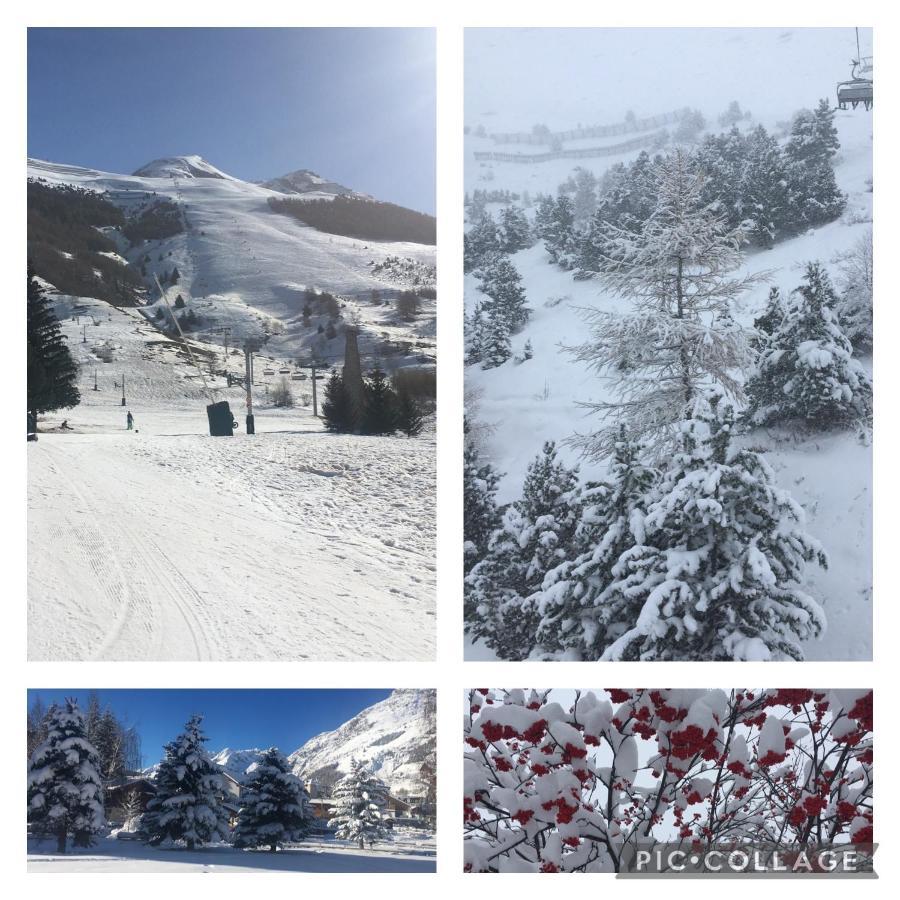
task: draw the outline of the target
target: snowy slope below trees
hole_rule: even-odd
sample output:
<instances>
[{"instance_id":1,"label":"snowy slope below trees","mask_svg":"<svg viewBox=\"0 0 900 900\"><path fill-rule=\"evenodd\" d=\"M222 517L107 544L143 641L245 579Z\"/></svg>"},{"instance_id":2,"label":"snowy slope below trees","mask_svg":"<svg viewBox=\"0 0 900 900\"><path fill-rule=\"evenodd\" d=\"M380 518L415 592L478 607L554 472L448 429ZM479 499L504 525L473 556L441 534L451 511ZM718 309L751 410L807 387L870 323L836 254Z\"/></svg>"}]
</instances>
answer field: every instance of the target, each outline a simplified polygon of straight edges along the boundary
<instances>
[{"instance_id":1,"label":"snowy slope below trees","mask_svg":"<svg viewBox=\"0 0 900 900\"><path fill-rule=\"evenodd\" d=\"M307 406L275 410L256 386L256 437L243 434L243 392L207 375L216 398L229 400L242 428L232 439L210 439L201 377L178 346L155 331L137 310L117 310L100 301L56 296L56 308L80 371L81 406L42 418L40 442L29 445L28 513L29 655L31 659L426 659L432 657L434 636L434 432L413 439L328 434ZM125 432L125 410L120 404L122 371L137 432ZM309 381L292 383L297 404L309 403ZM238 374L242 357L233 358L228 369ZM93 391L95 368L100 390ZM57 429L64 419L72 430Z\"/></svg>"},{"instance_id":2,"label":"snowy slope below trees","mask_svg":"<svg viewBox=\"0 0 900 900\"><path fill-rule=\"evenodd\" d=\"M472 365L465 370L470 415L484 426L480 440L496 468L504 474L497 501L506 504L518 496L527 466L547 439L559 441L597 426L577 404L582 401L610 401L609 385L560 349L581 342L585 326L577 308L622 309L622 301L606 295L595 281L574 281L571 274L551 265L545 248L540 244L509 257L521 275L533 316L526 327L512 339L512 352L521 354L528 340L533 348L534 358L518 364L512 359L488 371ZM743 439L755 448L764 450L781 486L790 490L807 512L809 531L822 542L832 561L828 571L810 570L808 588L823 603L828 620L828 633L804 647L807 659L871 659L871 614L872 490L871 449L850 432L804 437L759 429ZM837 275L839 254L848 251L871 227L872 209L871 116L860 111L836 113L841 148L834 164L839 187L849 195L847 210L841 220L746 257L741 273L769 271L772 280L755 288L734 312L738 323L749 326L764 307L769 286L777 284L785 295L800 283L803 264L816 258ZM484 146L485 138L467 138L467 188L522 190L524 169L535 174L529 189L555 191L560 173L520 164L490 164L489 184L483 183L485 168L471 161L472 146ZM466 276L466 302L469 312L480 297L476 276ZM604 477L604 465L581 464L583 478ZM489 650L468 644L468 658L489 658ZM598 175L615 160L584 161ZM579 461L574 449L562 446L559 453L569 464ZM508 171L515 171L520 181L504 181Z\"/></svg>"}]
</instances>

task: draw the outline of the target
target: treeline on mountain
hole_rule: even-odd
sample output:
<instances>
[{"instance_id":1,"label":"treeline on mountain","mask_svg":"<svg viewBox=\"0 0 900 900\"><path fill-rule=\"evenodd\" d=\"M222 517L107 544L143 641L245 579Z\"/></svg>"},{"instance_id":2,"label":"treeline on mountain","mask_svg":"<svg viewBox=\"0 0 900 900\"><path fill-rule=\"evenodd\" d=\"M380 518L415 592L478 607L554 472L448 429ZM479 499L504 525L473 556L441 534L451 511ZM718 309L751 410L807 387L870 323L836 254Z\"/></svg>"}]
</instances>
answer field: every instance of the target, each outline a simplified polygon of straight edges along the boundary
<instances>
[{"instance_id":1,"label":"treeline on mountain","mask_svg":"<svg viewBox=\"0 0 900 900\"><path fill-rule=\"evenodd\" d=\"M123 227L125 220L122 211L101 194L72 186L52 186L30 178L27 187L27 250L34 272L65 293L102 299L117 305L134 305L142 285L139 273L119 260L101 254L118 252L116 244L97 229L104 227Z\"/></svg>"},{"instance_id":2,"label":"treeline on mountain","mask_svg":"<svg viewBox=\"0 0 900 900\"><path fill-rule=\"evenodd\" d=\"M345 195L340 195L331 200L308 200L270 197L267 203L272 211L293 217L320 231L359 239L385 241L406 241L432 245L436 244L436 219L432 216L389 203Z\"/></svg>"},{"instance_id":3,"label":"treeline on mountain","mask_svg":"<svg viewBox=\"0 0 900 900\"><path fill-rule=\"evenodd\" d=\"M149 240L162 240L180 233L184 230L183 222L179 208L175 203L160 198L138 215L129 220L122 228L122 232L128 239L133 246Z\"/></svg>"}]
</instances>

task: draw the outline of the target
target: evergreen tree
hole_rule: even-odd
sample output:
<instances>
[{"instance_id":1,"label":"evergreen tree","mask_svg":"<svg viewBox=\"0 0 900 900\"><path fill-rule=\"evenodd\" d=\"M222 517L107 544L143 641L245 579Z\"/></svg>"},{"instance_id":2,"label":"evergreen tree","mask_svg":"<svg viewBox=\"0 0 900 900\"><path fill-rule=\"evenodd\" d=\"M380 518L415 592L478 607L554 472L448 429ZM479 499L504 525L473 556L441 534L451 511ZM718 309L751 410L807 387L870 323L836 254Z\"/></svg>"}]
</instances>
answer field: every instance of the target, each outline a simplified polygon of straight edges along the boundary
<instances>
[{"instance_id":1,"label":"evergreen tree","mask_svg":"<svg viewBox=\"0 0 900 900\"><path fill-rule=\"evenodd\" d=\"M182 295L179 293L176 297L174 304L174 308L179 309L183 309L185 306L185 302Z\"/></svg>"},{"instance_id":2,"label":"evergreen tree","mask_svg":"<svg viewBox=\"0 0 900 900\"><path fill-rule=\"evenodd\" d=\"M821 99L815 111L801 110L793 119L790 135L785 148L786 154L791 161L807 163L814 167L824 163L830 163L840 146L837 130L834 124L835 111L831 109L827 99Z\"/></svg>"},{"instance_id":3,"label":"evergreen tree","mask_svg":"<svg viewBox=\"0 0 900 900\"><path fill-rule=\"evenodd\" d=\"M749 350L743 333L727 315L732 302L759 280L759 276L731 277L740 264L744 231L726 228L723 215L701 201L705 178L693 169L687 155L678 150L658 166L658 206L638 235L613 226L610 231L610 254L604 262L601 277L608 292L629 299L633 311L621 313L590 309L583 315L590 328L590 340L568 350L598 373L610 376L617 401L582 404L612 422L597 433L575 438L587 455L606 458L620 438L619 425L624 421L628 438L646 440L654 452L661 453L672 442L681 411L711 381L738 397L742 389L734 374L749 361Z\"/></svg>"},{"instance_id":4,"label":"evergreen tree","mask_svg":"<svg viewBox=\"0 0 900 900\"><path fill-rule=\"evenodd\" d=\"M628 438L625 429L621 427L609 472L609 483L590 486L583 497L581 514L566 561L546 574L539 598L542 617L537 633L540 644L544 650L569 654L583 660L597 660L608 644L620 636L623 621L627 622L628 605L623 611L620 594L608 598L608 589L617 579L612 572L620 557L633 546L643 542L643 525L649 495L659 476L657 471L641 462L641 446Z\"/></svg>"},{"instance_id":5,"label":"evergreen tree","mask_svg":"<svg viewBox=\"0 0 900 900\"><path fill-rule=\"evenodd\" d=\"M483 304L483 311L488 319L495 320L504 327L508 335L517 333L526 323L530 314L521 277L515 267L507 257L500 255L488 257L478 272L479 288L488 298Z\"/></svg>"},{"instance_id":6,"label":"evergreen tree","mask_svg":"<svg viewBox=\"0 0 900 900\"><path fill-rule=\"evenodd\" d=\"M573 268L577 261L578 245L575 228L574 206L572 201L567 195L562 195L557 198L552 215L545 229L545 247L550 257L551 262L565 269Z\"/></svg>"},{"instance_id":7,"label":"evergreen tree","mask_svg":"<svg viewBox=\"0 0 900 900\"><path fill-rule=\"evenodd\" d=\"M465 358L464 365L474 365L483 361L486 330L486 324L483 303L477 302L470 315L465 316L464 323Z\"/></svg>"},{"instance_id":8,"label":"evergreen tree","mask_svg":"<svg viewBox=\"0 0 900 900\"><path fill-rule=\"evenodd\" d=\"M301 780L294 775L287 760L277 748L270 748L263 753L242 793L241 804L234 832L234 846L239 849L266 847L272 852L288 843L298 842L307 836L312 820L308 794Z\"/></svg>"},{"instance_id":9,"label":"evergreen tree","mask_svg":"<svg viewBox=\"0 0 900 900\"><path fill-rule=\"evenodd\" d=\"M534 236L539 240L546 241L551 233L551 226L553 219L556 205L553 197L549 195L540 195L537 201L537 207L535 213L534 230Z\"/></svg>"},{"instance_id":10,"label":"evergreen tree","mask_svg":"<svg viewBox=\"0 0 900 900\"><path fill-rule=\"evenodd\" d=\"M229 832L228 814L222 804L224 794L220 771L208 754L204 746L207 739L201 729L202 716L194 715L189 719L182 734L165 746L165 756L159 766L156 776L156 794L149 800L142 822L148 843L155 846L164 842L183 841L189 851L209 842L227 840Z\"/></svg>"},{"instance_id":11,"label":"evergreen tree","mask_svg":"<svg viewBox=\"0 0 900 900\"><path fill-rule=\"evenodd\" d=\"M28 776L28 823L33 835L56 836L57 852L65 853L69 835L75 847L90 847L94 836L103 833L105 824L104 795L96 750L86 737L84 717L75 700L67 698L63 707L53 705L47 714L46 737L31 755Z\"/></svg>"},{"instance_id":12,"label":"evergreen tree","mask_svg":"<svg viewBox=\"0 0 900 900\"><path fill-rule=\"evenodd\" d=\"M753 323L755 334L751 341L752 347L759 353L768 346L773 334L778 330L785 316L785 306L779 287L772 287L769 292L767 304L762 314L755 319Z\"/></svg>"},{"instance_id":13,"label":"evergreen tree","mask_svg":"<svg viewBox=\"0 0 900 900\"><path fill-rule=\"evenodd\" d=\"M506 254L512 254L531 246L531 229L527 218L523 210L514 204L504 208L501 214L498 230L498 247L500 252Z\"/></svg>"},{"instance_id":14,"label":"evergreen tree","mask_svg":"<svg viewBox=\"0 0 900 900\"><path fill-rule=\"evenodd\" d=\"M325 394L322 406L322 417L328 431L338 433L349 433L355 431L356 425L352 401L339 372L334 370L325 386Z\"/></svg>"},{"instance_id":15,"label":"evergreen tree","mask_svg":"<svg viewBox=\"0 0 900 900\"><path fill-rule=\"evenodd\" d=\"M80 394L76 384L78 370L62 334L57 318L43 289L29 265L28 273L26 329L27 330L27 410L36 423L38 414L76 406L80 401Z\"/></svg>"},{"instance_id":16,"label":"evergreen tree","mask_svg":"<svg viewBox=\"0 0 900 900\"><path fill-rule=\"evenodd\" d=\"M485 323L481 340L481 349L482 369L494 368L506 362L512 355L509 333L509 327L503 316L498 314L495 308Z\"/></svg>"},{"instance_id":17,"label":"evergreen tree","mask_svg":"<svg viewBox=\"0 0 900 900\"><path fill-rule=\"evenodd\" d=\"M746 139L746 159L740 189L741 212L745 219L749 238L758 246L770 248L781 235L791 211L785 208L787 171L781 151L776 140L760 124Z\"/></svg>"},{"instance_id":18,"label":"evergreen tree","mask_svg":"<svg viewBox=\"0 0 900 900\"><path fill-rule=\"evenodd\" d=\"M468 419L464 417L464 552L466 573L484 555L490 536L499 523L500 518L496 503L496 494L500 478L489 462L482 462L477 447L472 439Z\"/></svg>"},{"instance_id":19,"label":"evergreen tree","mask_svg":"<svg viewBox=\"0 0 900 900\"><path fill-rule=\"evenodd\" d=\"M408 437L414 437L421 433L423 426L423 415L422 411L409 391L404 390L397 393L396 422L397 428Z\"/></svg>"},{"instance_id":20,"label":"evergreen tree","mask_svg":"<svg viewBox=\"0 0 900 900\"><path fill-rule=\"evenodd\" d=\"M837 309L839 324L857 353L871 353L873 346L873 246L872 231L868 230L857 242L841 261L840 294Z\"/></svg>"},{"instance_id":21,"label":"evergreen tree","mask_svg":"<svg viewBox=\"0 0 900 900\"><path fill-rule=\"evenodd\" d=\"M464 236L464 269L466 273L473 271L480 266L485 257L500 252L500 243L497 224L490 213L485 213L482 217Z\"/></svg>"},{"instance_id":22,"label":"evergreen tree","mask_svg":"<svg viewBox=\"0 0 900 900\"><path fill-rule=\"evenodd\" d=\"M598 181L595 175L589 170L579 166L574 171L572 179L573 185L572 209L574 225L578 228L584 227L594 214L597 208L598 200L597 191Z\"/></svg>"},{"instance_id":23,"label":"evergreen tree","mask_svg":"<svg viewBox=\"0 0 900 900\"><path fill-rule=\"evenodd\" d=\"M369 375L364 384L364 401L362 415L362 433L377 435L392 434L397 430L397 396L391 387L384 372L376 368Z\"/></svg>"},{"instance_id":24,"label":"evergreen tree","mask_svg":"<svg viewBox=\"0 0 900 900\"><path fill-rule=\"evenodd\" d=\"M758 453L730 447L735 424L733 406L719 391L710 391L695 400L690 418L681 424L677 451L651 496L643 524L644 538L620 556L612 572L617 579L603 595L603 602L614 604L625 617L623 633L604 652L602 660L730 660L803 659L801 641L817 636L825 627L824 611L800 589L808 563L827 564L819 543L803 531L804 512L788 493L775 486L773 471Z\"/></svg>"},{"instance_id":25,"label":"evergreen tree","mask_svg":"<svg viewBox=\"0 0 900 900\"><path fill-rule=\"evenodd\" d=\"M490 537L486 556L477 563L466 578L466 593L471 612L468 629L474 637L481 639L503 659L516 660L526 659L535 644L536 631L540 618L537 608L529 599L540 587L547 572L558 565L568 551L580 514L580 494L576 469L570 469L558 460L555 443L546 441L542 451L528 467L521 498L509 506L502 517L500 527Z\"/></svg>"},{"instance_id":26,"label":"evergreen tree","mask_svg":"<svg viewBox=\"0 0 900 900\"><path fill-rule=\"evenodd\" d=\"M852 354L852 346L840 326L834 310L837 299L827 273L818 262L807 264L803 284L792 293L781 322L773 332L761 353L746 385L749 402L745 417L756 426L798 421L818 430L844 427L857 421L869 421L872 408L872 389L868 375Z\"/></svg>"},{"instance_id":27,"label":"evergreen tree","mask_svg":"<svg viewBox=\"0 0 900 900\"><path fill-rule=\"evenodd\" d=\"M359 848L363 849L367 841L371 847L378 840L387 840L389 835L383 821L383 812L387 805L388 793L386 785L366 770L361 762L353 760L350 772L336 784L332 795L333 807L328 826L335 829L335 836L340 839L358 842Z\"/></svg>"}]
</instances>

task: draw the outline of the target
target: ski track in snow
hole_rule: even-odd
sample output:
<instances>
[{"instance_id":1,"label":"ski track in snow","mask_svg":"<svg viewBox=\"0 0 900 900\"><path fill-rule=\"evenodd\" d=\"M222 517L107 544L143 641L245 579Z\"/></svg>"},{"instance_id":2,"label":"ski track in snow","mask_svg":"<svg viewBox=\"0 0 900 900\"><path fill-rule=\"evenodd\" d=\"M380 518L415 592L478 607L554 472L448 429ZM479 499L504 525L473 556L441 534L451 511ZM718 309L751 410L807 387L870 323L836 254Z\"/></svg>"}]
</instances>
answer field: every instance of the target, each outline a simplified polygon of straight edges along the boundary
<instances>
[{"instance_id":1,"label":"ski track in snow","mask_svg":"<svg viewBox=\"0 0 900 900\"><path fill-rule=\"evenodd\" d=\"M434 433L427 431L417 438L332 435L306 409L276 410L257 399L255 437L209 438L202 390L196 374L159 335L156 351L148 351L148 329L136 311L112 309L99 301L57 297L63 329L81 366L82 405L43 419L39 442L29 445L28 510L29 658L45 660L350 660L428 659L433 657L435 589ZM126 432L117 381L119 372L127 372L128 409L134 412L136 432ZM228 398L242 426L241 390L210 380L218 399ZM88 339L69 313L76 303L96 317ZM93 351L106 341L115 347L115 362L100 363ZM52 431L66 418L73 431ZM96 367L100 391L92 390Z\"/></svg>"}]
</instances>

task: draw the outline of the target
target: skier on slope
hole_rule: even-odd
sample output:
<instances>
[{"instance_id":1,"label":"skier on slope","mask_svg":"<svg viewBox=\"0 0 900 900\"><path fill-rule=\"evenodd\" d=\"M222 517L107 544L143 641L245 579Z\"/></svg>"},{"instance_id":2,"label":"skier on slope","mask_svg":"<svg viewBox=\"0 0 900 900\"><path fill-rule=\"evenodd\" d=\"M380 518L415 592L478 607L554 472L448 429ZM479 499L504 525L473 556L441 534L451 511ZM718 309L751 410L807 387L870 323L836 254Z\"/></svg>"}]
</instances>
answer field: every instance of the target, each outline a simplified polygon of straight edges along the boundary
<instances>
[{"instance_id":1,"label":"skier on slope","mask_svg":"<svg viewBox=\"0 0 900 900\"><path fill-rule=\"evenodd\" d=\"M127 430L133 430L134 420L132 414L129 409L127 412L126 423L127 421Z\"/></svg>"}]
</instances>

